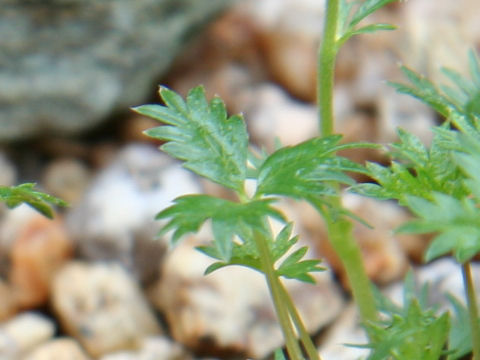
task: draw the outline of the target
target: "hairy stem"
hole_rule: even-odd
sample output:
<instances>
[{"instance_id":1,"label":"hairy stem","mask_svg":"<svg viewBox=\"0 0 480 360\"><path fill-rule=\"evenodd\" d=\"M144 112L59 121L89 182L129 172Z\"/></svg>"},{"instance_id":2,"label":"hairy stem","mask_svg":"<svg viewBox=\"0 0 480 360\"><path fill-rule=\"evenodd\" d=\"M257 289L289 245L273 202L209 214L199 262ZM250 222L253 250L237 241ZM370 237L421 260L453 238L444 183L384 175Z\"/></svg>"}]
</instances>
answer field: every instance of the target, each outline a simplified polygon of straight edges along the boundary
<instances>
[{"instance_id":1,"label":"hairy stem","mask_svg":"<svg viewBox=\"0 0 480 360\"><path fill-rule=\"evenodd\" d=\"M472 341L473 355L472 360L480 360L480 330L478 318L478 308L474 286L470 262L467 262L462 265L462 270L463 278L467 299L469 314Z\"/></svg>"},{"instance_id":2,"label":"hairy stem","mask_svg":"<svg viewBox=\"0 0 480 360\"><path fill-rule=\"evenodd\" d=\"M286 304L290 314L299 334L300 338L305 350L311 360L312 359L321 360L321 358L302 320L294 303L288 293L284 285L279 281L284 300Z\"/></svg>"},{"instance_id":3,"label":"hairy stem","mask_svg":"<svg viewBox=\"0 0 480 360\"><path fill-rule=\"evenodd\" d=\"M303 360L302 352L297 340L294 328L285 303L283 300L282 292L279 284L279 280L275 272L272 258L267 244L264 237L257 232L254 235L255 243L259 251L263 270L265 274L267 282L280 325L285 339L287 352L291 360Z\"/></svg>"},{"instance_id":4,"label":"hairy stem","mask_svg":"<svg viewBox=\"0 0 480 360\"><path fill-rule=\"evenodd\" d=\"M317 104L319 108L319 124L321 136L327 136L332 134L334 130L333 101L335 63L337 52L336 36L339 5L339 0L327 0L325 24L322 42L319 51L317 65Z\"/></svg>"},{"instance_id":5,"label":"hairy stem","mask_svg":"<svg viewBox=\"0 0 480 360\"><path fill-rule=\"evenodd\" d=\"M354 299L358 307L363 324L366 324L377 320L377 312L370 281L366 273L360 250L352 235L352 230L353 226L351 222L340 217L335 219L328 213L327 218L328 233L333 248L340 258L345 269ZM369 333L371 340L373 334Z\"/></svg>"}]
</instances>

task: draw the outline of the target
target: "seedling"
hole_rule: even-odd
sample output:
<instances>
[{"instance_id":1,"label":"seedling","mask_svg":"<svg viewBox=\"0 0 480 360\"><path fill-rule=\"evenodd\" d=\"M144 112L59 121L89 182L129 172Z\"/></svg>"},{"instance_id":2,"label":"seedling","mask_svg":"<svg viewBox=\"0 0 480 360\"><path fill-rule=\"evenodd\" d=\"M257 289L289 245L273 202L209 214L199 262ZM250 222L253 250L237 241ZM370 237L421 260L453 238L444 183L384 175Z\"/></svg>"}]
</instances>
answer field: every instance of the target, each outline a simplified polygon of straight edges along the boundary
<instances>
[{"instance_id":1,"label":"seedling","mask_svg":"<svg viewBox=\"0 0 480 360\"><path fill-rule=\"evenodd\" d=\"M177 243L186 233L197 232L207 220L211 221L213 241L199 250L215 259L215 263L206 269L207 274L229 265L242 265L260 272L265 276L285 339L289 359L321 359L281 279L290 278L313 283L312 273L324 270L319 260L305 259L306 247L295 248L297 237L292 235L292 225L275 205L283 197L307 201L316 208L325 221L331 243L344 265L369 341L365 346L372 349L369 359L457 359L471 351L475 360L480 359L480 336L477 306L469 262L480 250L480 109L480 66L474 54L470 54L471 82L450 69L444 73L459 88L443 87L441 91L429 81L407 68L402 68L410 84L391 84L399 91L417 97L445 117L445 123L433 129L434 139L430 147L423 145L417 137L403 130L398 129L399 143L388 146L392 161L389 167L370 162L364 167L336 154L341 149L379 146L372 144L358 143L342 144L340 135L334 135L333 94L335 59L342 45L354 35L395 28L388 24L360 25L366 17L394 0L367 0L363 1L327 0L325 28L318 59L318 96L320 136L294 146L283 147L270 154L258 154L249 145L245 123L240 115L228 117L222 100L216 97L208 102L202 87L193 88L185 99L165 87L159 89L164 105L145 105L134 108L138 113L157 119L162 125L146 131L147 135L165 142L160 148L173 157L183 161L186 168L232 191L236 200L228 200L201 194L181 196L157 215L157 219L167 219L161 234L172 231L172 241ZM352 215L341 206L340 188L348 185L352 191L381 199L394 199L412 211L416 219L400 227L397 231L438 234L425 254L426 262L452 252L463 271L468 310L452 297L455 314L439 313L428 307L407 287L404 305L400 307L391 305L375 292L366 274L359 249L352 235ZM375 182L357 185L345 172L355 172L369 175ZM469 318L469 342L461 341L459 336L461 319ZM272 219L283 222L284 227L277 235L273 232L270 223ZM245 183L248 179L255 179L256 187L252 195L247 194ZM282 359L285 355L277 351L274 358Z\"/></svg>"}]
</instances>

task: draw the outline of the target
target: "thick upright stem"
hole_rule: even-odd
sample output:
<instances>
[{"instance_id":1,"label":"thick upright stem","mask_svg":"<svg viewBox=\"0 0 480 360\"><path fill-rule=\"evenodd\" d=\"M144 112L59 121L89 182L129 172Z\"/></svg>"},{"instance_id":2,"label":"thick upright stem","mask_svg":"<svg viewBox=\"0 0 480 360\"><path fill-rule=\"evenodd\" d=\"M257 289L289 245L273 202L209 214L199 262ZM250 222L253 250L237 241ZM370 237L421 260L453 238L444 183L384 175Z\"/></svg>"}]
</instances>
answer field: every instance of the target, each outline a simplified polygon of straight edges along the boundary
<instances>
[{"instance_id":1,"label":"thick upright stem","mask_svg":"<svg viewBox=\"0 0 480 360\"><path fill-rule=\"evenodd\" d=\"M274 305L285 340L288 354L291 360L303 360L302 352L297 340L294 328L285 303L282 299L282 295L283 295L278 283L278 278L275 273L273 261L266 242L262 235L256 232L254 235L256 245L259 251L263 270L265 274Z\"/></svg>"},{"instance_id":2,"label":"thick upright stem","mask_svg":"<svg viewBox=\"0 0 480 360\"><path fill-rule=\"evenodd\" d=\"M366 272L359 248L352 235L352 222L341 218L333 219L327 215L327 222L329 237L332 245L335 251L339 256L345 269L354 298L359 310L362 321L364 324L377 321L377 312L370 281L366 274ZM371 340L373 334L369 333Z\"/></svg>"},{"instance_id":3,"label":"thick upright stem","mask_svg":"<svg viewBox=\"0 0 480 360\"><path fill-rule=\"evenodd\" d=\"M319 125L321 136L327 136L332 134L334 130L333 101L335 63L337 52L336 36L339 5L339 0L327 0L325 23L323 37L318 56L317 65L317 104L319 108Z\"/></svg>"},{"instance_id":4,"label":"thick upright stem","mask_svg":"<svg viewBox=\"0 0 480 360\"><path fill-rule=\"evenodd\" d=\"M467 262L462 265L462 270L463 278L467 299L469 314L472 341L473 351L473 355L472 360L480 360L480 336L479 317L477 301L474 286L470 263L471 262Z\"/></svg>"},{"instance_id":5,"label":"thick upright stem","mask_svg":"<svg viewBox=\"0 0 480 360\"><path fill-rule=\"evenodd\" d=\"M371 286L365 270L360 250L353 237L352 230L352 223L340 217L336 218L334 214L341 206L340 198L335 198L330 201L331 207L323 212L327 222L329 237L331 244L341 260L347 274L354 298L357 305L363 322L367 323L377 320L377 313ZM326 9L326 18L322 42L319 50L317 68L317 104L319 108L320 124L320 131L322 136L331 135L334 131L333 99L335 64L338 47L336 36L339 11L339 0L327 0Z\"/></svg>"}]
</instances>

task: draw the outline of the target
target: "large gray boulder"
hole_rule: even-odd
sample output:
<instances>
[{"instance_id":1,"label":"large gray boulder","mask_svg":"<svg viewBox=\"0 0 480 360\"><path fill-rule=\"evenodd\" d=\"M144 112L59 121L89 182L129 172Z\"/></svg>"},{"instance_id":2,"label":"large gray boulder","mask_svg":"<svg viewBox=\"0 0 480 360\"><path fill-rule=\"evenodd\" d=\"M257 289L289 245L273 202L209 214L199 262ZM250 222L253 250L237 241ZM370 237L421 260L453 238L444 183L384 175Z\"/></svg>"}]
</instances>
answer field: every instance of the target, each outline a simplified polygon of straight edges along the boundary
<instances>
[{"instance_id":1,"label":"large gray boulder","mask_svg":"<svg viewBox=\"0 0 480 360\"><path fill-rule=\"evenodd\" d=\"M49 133L62 134L75 134L83 130L92 128L114 112L145 101L145 97L153 91L156 85L155 81L165 72L180 49L210 19L234 1L231 0L11 0L5 0L0 11L0 141L21 139Z\"/></svg>"}]
</instances>

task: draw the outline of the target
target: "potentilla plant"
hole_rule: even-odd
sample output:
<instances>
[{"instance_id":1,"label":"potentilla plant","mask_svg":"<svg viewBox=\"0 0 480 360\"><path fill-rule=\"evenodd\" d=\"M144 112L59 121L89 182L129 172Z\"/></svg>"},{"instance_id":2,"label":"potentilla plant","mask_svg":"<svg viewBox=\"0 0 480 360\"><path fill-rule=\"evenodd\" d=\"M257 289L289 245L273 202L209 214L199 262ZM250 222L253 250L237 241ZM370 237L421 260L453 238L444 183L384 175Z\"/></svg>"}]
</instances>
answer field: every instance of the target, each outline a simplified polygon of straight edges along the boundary
<instances>
[{"instance_id":1,"label":"potentilla plant","mask_svg":"<svg viewBox=\"0 0 480 360\"><path fill-rule=\"evenodd\" d=\"M450 69L444 71L459 89L444 87L440 90L410 69L402 68L411 85L392 84L397 90L417 97L444 116L446 122L432 130L436 136L428 149L418 138L404 130L398 129L399 143L387 146L393 162L387 167L371 162L364 167L336 154L342 149L379 146L373 144L341 142L342 136L334 134L333 95L335 58L342 45L354 35L395 28L388 24L360 25L366 17L394 0L367 0L363 1L327 0L325 28L318 58L318 96L320 136L293 146L282 147L270 154L255 151L250 145L244 120L241 115L228 116L223 101L216 97L208 101L201 86L193 88L184 99L172 90L161 86L160 93L164 105L145 105L134 108L137 112L161 121L162 125L146 131L147 135L165 142L160 149L183 162L186 168L232 191L235 195L235 201L202 194L185 195L175 199L173 205L161 211L156 218L168 220L161 233L171 232L174 244L187 233L196 232L210 219L213 238L211 244L198 249L216 261L205 270L207 274L229 265L239 265L251 268L264 274L285 339L286 355L290 360L321 359L281 278L313 282L312 272L325 271L319 260L305 259L307 247L294 247L298 239L292 235L292 224L275 205L283 197L307 201L315 207L326 223L330 242L342 261L369 340L364 346L371 349L368 359L458 359L472 351L474 359L480 359L480 337L477 307L470 266L471 259L480 249L480 105L480 66L472 53L471 62L472 81L466 80ZM417 296L411 278L406 282L404 303L400 306L391 303L373 288L366 274L359 249L352 235L353 217L341 204L340 191L345 185L357 193L382 199L395 199L414 213L416 218L396 231L424 233L438 233L425 254L426 262L452 252L463 272L467 307L449 295L454 312L439 314L425 302L426 288ZM357 185L345 172L355 172L369 175L375 182ZM272 218L285 224L280 232L274 233L270 225ZM256 185L252 194L246 192L246 182L253 179ZM283 351L276 351L275 359L285 358ZM464 327L465 319L471 324Z\"/></svg>"}]
</instances>

